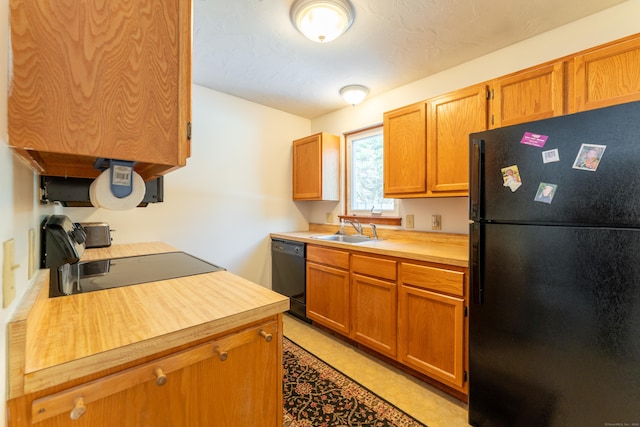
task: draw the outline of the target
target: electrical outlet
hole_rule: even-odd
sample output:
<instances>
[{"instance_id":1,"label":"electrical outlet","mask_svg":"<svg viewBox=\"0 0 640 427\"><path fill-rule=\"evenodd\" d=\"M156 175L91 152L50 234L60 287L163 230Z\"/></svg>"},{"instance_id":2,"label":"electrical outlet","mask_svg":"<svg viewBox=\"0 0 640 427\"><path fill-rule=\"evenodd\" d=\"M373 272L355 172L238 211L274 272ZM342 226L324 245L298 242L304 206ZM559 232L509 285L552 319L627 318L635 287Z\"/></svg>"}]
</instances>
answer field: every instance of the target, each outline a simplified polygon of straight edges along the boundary
<instances>
[{"instance_id":1,"label":"electrical outlet","mask_svg":"<svg viewBox=\"0 0 640 427\"><path fill-rule=\"evenodd\" d=\"M332 212L328 212L327 214L326 212L326 223L330 223L329 224L334 222L334 216Z\"/></svg>"},{"instance_id":2,"label":"electrical outlet","mask_svg":"<svg viewBox=\"0 0 640 427\"><path fill-rule=\"evenodd\" d=\"M434 230L441 230L441 215L432 215L432 220L431 229Z\"/></svg>"},{"instance_id":3,"label":"electrical outlet","mask_svg":"<svg viewBox=\"0 0 640 427\"><path fill-rule=\"evenodd\" d=\"M406 228L409 229L413 229L414 227L414 216L413 214L410 214L406 215Z\"/></svg>"},{"instance_id":4,"label":"electrical outlet","mask_svg":"<svg viewBox=\"0 0 640 427\"><path fill-rule=\"evenodd\" d=\"M3 291L3 307L5 308L9 306L15 297L15 275L14 271L20 266L14 263L15 259L14 238L3 243L3 279L2 283Z\"/></svg>"}]
</instances>

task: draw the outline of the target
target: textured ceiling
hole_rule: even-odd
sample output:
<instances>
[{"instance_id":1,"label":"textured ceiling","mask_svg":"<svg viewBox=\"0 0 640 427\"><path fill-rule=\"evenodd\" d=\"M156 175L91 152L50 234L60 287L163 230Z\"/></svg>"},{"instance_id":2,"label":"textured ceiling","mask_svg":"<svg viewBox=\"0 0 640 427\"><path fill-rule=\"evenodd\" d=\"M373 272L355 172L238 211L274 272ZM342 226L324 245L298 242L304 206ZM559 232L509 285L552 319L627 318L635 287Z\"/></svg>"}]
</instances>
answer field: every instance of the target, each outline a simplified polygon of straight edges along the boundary
<instances>
[{"instance_id":1,"label":"textured ceiling","mask_svg":"<svg viewBox=\"0 0 640 427\"><path fill-rule=\"evenodd\" d=\"M314 118L346 106L338 92L341 87L351 84L361 84L370 88L370 96L390 90L584 17L623 2L623 0L351 0L356 14L353 25L342 37L323 45L308 40L291 25L289 10L293 0L194 0L193 69L194 83L225 93L307 118Z\"/></svg>"}]
</instances>

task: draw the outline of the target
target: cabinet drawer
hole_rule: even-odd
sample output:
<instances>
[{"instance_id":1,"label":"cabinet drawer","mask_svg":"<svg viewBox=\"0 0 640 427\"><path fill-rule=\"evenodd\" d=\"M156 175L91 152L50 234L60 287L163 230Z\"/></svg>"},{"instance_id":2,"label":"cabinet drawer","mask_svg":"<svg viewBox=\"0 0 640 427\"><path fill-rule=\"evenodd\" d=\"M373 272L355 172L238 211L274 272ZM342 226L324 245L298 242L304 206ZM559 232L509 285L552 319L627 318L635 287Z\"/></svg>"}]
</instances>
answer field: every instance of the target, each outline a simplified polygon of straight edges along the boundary
<instances>
[{"instance_id":1,"label":"cabinet drawer","mask_svg":"<svg viewBox=\"0 0 640 427\"><path fill-rule=\"evenodd\" d=\"M349 269L349 252L331 249L330 248L307 245L307 261L310 261L322 264L330 265L336 267L344 269Z\"/></svg>"},{"instance_id":2,"label":"cabinet drawer","mask_svg":"<svg viewBox=\"0 0 640 427\"><path fill-rule=\"evenodd\" d=\"M217 339L141 365L47 396L34 400L31 406L31 413L32 425L66 412L74 419L80 418L88 409L86 405L108 397L146 382L155 381L158 387L168 382L167 375L212 357L219 357L221 362L232 357L227 353L234 349L262 339L271 342L273 337L277 336L278 326L276 322L270 322L222 337ZM276 339L273 345L278 345Z\"/></svg>"},{"instance_id":3,"label":"cabinet drawer","mask_svg":"<svg viewBox=\"0 0 640 427\"><path fill-rule=\"evenodd\" d=\"M464 296L464 273L462 272L414 264L401 263L401 280L403 284L410 285L435 291L460 296Z\"/></svg>"},{"instance_id":4,"label":"cabinet drawer","mask_svg":"<svg viewBox=\"0 0 640 427\"><path fill-rule=\"evenodd\" d=\"M393 260L359 255L352 255L351 262L352 272L369 276L377 277L393 281L396 281L397 277L397 262Z\"/></svg>"}]
</instances>

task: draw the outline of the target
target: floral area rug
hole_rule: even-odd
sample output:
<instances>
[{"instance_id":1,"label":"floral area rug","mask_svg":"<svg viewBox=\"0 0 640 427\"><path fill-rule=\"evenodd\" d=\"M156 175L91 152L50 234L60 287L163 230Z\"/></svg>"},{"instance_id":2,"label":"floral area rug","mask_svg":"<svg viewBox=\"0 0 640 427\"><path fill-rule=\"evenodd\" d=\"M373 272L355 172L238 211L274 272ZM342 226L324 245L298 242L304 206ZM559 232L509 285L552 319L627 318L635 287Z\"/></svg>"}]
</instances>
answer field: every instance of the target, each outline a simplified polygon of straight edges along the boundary
<instances>
[{"instance_id":1,"label":"floral area rug","mask_svg":"<svg viewBox=\"0 0 640 427\"><path fill-rule=\"evenodd\" d=\"M345 375L330 366L289 340L285 338L283 352L284 378L284 427L344 427L351 426L366 427L427 427L421 423Z\"/></svg>"}]
</instances>

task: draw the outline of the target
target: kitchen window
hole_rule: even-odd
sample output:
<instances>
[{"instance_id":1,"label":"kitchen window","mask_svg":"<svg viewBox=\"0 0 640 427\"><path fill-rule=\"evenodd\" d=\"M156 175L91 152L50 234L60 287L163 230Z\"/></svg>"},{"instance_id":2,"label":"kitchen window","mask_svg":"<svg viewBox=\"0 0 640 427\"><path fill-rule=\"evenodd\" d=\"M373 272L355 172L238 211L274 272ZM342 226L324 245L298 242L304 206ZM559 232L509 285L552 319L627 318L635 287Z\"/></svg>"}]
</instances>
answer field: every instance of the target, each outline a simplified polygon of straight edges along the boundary
<instances>
[{"instance_id":1,"label":"kitchen window","mask_svg":"<svg viewBox=\"0 0 640 427\"><path fill-rule=\"evenodd\" d=\"M395 199L384 198L383 193L383 129L381 125L352 133L345 134L346 146L346 212L348 216L364 217L368 219L375 219L374 212L380 212L382 217L395 217L399 215Z\"/></svg>"}]
</instances>

